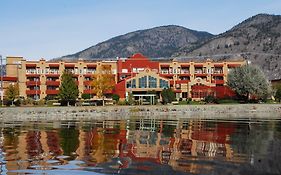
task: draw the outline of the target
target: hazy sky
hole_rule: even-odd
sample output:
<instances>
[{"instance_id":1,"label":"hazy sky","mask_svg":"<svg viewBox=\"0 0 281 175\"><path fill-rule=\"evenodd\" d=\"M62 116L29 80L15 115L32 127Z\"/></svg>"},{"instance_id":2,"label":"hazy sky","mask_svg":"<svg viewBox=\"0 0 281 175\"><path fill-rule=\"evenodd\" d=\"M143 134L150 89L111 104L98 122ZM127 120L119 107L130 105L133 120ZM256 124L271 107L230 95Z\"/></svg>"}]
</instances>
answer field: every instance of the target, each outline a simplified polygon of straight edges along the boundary
<instances>
[{"instance_id":1,"label":"hazy sky","mask_svg":"<svg viewBox=\"0 0 281 175\"><path fill-rule=\"evenodd\" d=\"M172 24L183 26L191 29L205 31L215 34L223 32L249 17L260 13L281 14L281 0L0 0L0 54L4 56L10 55L23 56L28 60L32 60L42 58L49 59L77 52L115 36L137 30Z\"/></svg>"}]
</instances>

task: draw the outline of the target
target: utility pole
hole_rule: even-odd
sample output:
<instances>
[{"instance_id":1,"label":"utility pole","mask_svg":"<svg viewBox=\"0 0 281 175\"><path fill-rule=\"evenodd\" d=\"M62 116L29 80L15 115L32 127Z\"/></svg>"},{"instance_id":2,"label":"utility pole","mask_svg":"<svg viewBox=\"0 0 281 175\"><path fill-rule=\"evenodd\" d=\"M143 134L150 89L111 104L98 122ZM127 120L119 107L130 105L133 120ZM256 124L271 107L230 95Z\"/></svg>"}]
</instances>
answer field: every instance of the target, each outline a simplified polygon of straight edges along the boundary
<instances>
[{"instance_id":1,"label":"utility pole","mask_svg":"<svg viewBox=\"0 0 281 175\"><path fill-rule=\"evenodd\" d=\"M0 62L1 66L0 64L1 68L1 106L4 106L4 102L3 104L4 101L3 98L4 94L3 85L3 62L2 55L0 55Z\"/></svg>"}]
</instances>

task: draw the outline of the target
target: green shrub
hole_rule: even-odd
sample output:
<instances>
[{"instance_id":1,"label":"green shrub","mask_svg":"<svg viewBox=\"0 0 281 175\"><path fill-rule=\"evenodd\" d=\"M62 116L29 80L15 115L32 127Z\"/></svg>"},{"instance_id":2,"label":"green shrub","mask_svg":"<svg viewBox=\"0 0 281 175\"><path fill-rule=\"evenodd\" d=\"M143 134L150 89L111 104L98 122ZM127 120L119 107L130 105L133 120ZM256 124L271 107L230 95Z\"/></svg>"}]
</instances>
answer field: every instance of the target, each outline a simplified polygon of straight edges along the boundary
<instances>
[{"instance_id":1,"label":"green shrub","mask_svg":"<svg viewBox=\"0 0 281 175\"><path fill-rule=\"evenodd\" d=\"M217 99L213 96L211 95L209 95L205 97L204 100L206 103L217 103Z\"/></svg>"},{"instance_id":2,"label":"green shrub","mask_svg":"<svg viewBox=\"0 0 281 175\"><path fill-rule=\"evenodd\" d=\"M91 94L82 94L81 98L82 96L82 99L90 99L91 98Z\"/></svg>"},{"instance_id":3,"label":"green shrub","mask_svg":"<svg viewBox=\"0 0 281 175\"><path fill-rule=\"evenodd\" d=\"M111 96L113 97L111 98L117 102L119 102L120 96L118 94L114 94Z\"/></svg>"},{"instance_id":4,"label":"green shrub","mask_svg":"<svg viewBox=\"0 0 281 175\"><path fill-rule=\"evenodd\" d=\"M119 101L118 100L117 104L122 106L123 105L127 105L127 102L123 100Z\"/></svg>"},{"instance_id":5,"label":"green shrub","mask_svg":"<svg viewBox=\"0 0 281 175\"><path fill-rule=\"evenodd\" d=\"M218 102L220 104L238 104L239 102L237 100L231 99L219 99Z\"/></svg>"}]
</instances>

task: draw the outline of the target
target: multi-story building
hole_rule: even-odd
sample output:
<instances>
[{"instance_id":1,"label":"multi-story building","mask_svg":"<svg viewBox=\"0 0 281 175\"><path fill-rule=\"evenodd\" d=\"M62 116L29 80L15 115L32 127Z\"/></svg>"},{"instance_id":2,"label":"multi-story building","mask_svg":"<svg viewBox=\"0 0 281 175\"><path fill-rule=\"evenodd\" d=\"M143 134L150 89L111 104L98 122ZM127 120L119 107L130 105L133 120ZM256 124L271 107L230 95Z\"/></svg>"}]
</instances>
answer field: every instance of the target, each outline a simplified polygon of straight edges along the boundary
<instances>
[{"instance_id":1,"label":"multi-story building","mask_svg":"<svg viewBox=\"0 0 281 175\"><path fill-rule=\"evenodd\" d=\"M111 93L117 94L123 99L127 97L130 92L137 98L142 98L147 95L147 91L154 91L157 95L165 88L172 88L176 94L176 98L184 98L201 99L210 94L220 98L226 96L234 96L233 92L226 86L228 72L233 68L245 64L245 61L214 62L210 59L203 62L179 60L175 59L171 61L152 61L140 54L136 54L128 58L118 58L112 61L98 61L92 62L80 60L73 62L57 61L59 62L49 62L43 59L36 61L27 61L22 57L7 57L7 66L6 68L7 76L13 77L17 77L20 90L20 96L37 99L52 98L59 93L60 78L64 70L71 71L76 82L81 96L83 94L90 94L94 95L91 84L94 74L102 72L102 65L107 65L111 67L111 71L115 78L116 84L114 89Z\"/></svg>"}]
</instances>

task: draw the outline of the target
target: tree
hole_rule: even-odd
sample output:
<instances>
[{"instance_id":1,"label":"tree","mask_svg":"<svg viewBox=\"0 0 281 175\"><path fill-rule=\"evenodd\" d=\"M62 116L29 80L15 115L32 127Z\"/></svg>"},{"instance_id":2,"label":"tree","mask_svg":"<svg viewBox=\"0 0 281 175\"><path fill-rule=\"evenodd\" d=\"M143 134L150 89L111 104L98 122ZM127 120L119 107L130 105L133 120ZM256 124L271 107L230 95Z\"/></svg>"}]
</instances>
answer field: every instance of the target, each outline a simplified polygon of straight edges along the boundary
<instances>
[{"instance_id":1,"label":"tree","mask_svg":"<svg viewBox=\"0 0 281 175\"><path fill-rule=\"evenodd\" d=\"M96 95L98 98L102 98L103 104L104 107L104 100L105 94L113 89L115 85L115 81L114 76L111 71L111 66L107 65L103 65L102 64L101 69L98 73L94 75L92 84L93 90Z\"/></svg>"},{"instance_id":2,"label":"tree","mask_svg":"<svg viewBox=\"0 0 281 175\"><path fill-rule=\"evenodd\" d=\"M14 101L19 95L19 88L18 84L10 84L6 90L5 92L5 96L8 101L12 103L12 106Z\"/></svg>"},{"instance_id":3,"label":"tree","mask_svg":"<svg viewBox=\"0 0 281 175\"><path fill-rule=\"evenodd\" d=\"M281 86L280 84L277 88L275 95L275 99L279 101L280 103L281 99Z\"/></svg>"},{"instance_id":4,"label":"tree","mask_svg":"<svg viewBox=\"0 0 281 175\"><path fill-rule=\"evenodd\" d=\"M75 102L79 94L78 86L76 84L73 78L73 74L72 73L68 71L64 71L62 76L61 79L61 84L59 88L59 93L58 95L62 103L62 104L66 105L65 104L69 105L71 101L72 103Z\"/></svg>"},{"instance_id":5,"label":"tree","mask_svg":"<svg viewBox=\"0 0 281 175\"><path fill-rule=\"evenodd\" d=\"M170 103L175 100L175 94L171 88L167 89L163 89L161 92L162 100L164 104Z\"/></svg>"},{"instance_id":6,"label":"tree","mask_svg":"<svg viewBox=\"0 0 281 175\"><path fill-rule=\"evenodd\" d=\"M256 66L250 65L245 65L232 70L228 75L228 83L227 81L228 86L234 90L239 96L243 97L248 100L252 98L253 97L259 99L266 99L268 96L270 92L270 84L261 69Z\"/></svg>"}]
</instances>

